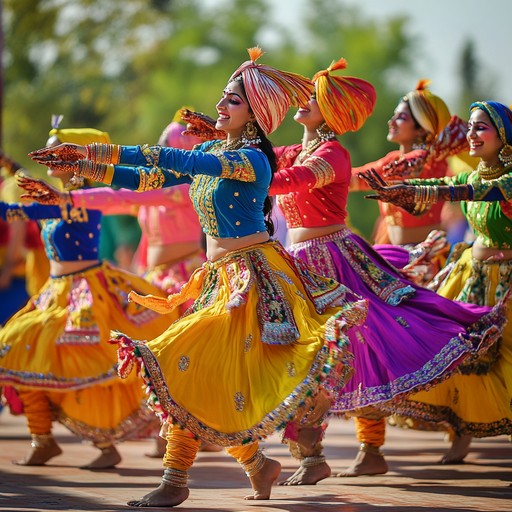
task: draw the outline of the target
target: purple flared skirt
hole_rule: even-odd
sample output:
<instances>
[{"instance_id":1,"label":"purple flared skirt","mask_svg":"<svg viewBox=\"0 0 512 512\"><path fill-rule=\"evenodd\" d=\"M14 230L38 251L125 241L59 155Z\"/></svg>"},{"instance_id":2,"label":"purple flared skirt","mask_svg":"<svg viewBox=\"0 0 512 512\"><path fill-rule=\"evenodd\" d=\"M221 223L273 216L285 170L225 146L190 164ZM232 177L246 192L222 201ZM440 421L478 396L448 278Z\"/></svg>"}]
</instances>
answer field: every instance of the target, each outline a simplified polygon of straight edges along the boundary
<instances>
[{"instance_id":1,"label":"purple flared skirt","mask_svg":"<svg viewBox=\"0 0 512 512\"><path fill-rule=\"evenodd\" d=\"M348 332L354 357L354 374L347 384L331 389L335 398L332 413L346 413L369 407L379 409L380 403L388 405L402 400L412 392L428 388L446 378L461 364L483 353L498 340L503 326L504 316L500 306L493 308L452 301L407 280L363 239L345 228L336 233L291 245L289 252L309 264L320 274L335 279L370 302L365 325L351 328Z\"/></svg>"}]
</instances>

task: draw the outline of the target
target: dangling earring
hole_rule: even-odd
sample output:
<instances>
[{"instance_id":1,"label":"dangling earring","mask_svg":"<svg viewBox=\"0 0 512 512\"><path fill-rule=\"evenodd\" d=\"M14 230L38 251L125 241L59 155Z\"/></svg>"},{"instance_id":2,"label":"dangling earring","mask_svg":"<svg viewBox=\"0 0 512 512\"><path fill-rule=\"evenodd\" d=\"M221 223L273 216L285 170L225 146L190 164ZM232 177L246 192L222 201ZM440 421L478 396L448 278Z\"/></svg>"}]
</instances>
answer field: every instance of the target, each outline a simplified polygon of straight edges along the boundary
<instances>
[{"instance_id":1,"label":"dangling earring","mask_svg":"<svg viewBox=\"0 0 512 512\"><path fill-rule=\"evenodd\" d=\"M316 129L316 131L318 136L322 142L325 142L334 139L336 135L328 126L325 122Z\"/></svg>"},{"instance_id":2,"label":"dangling earring","mask_svg":"<svg viewBox=\"0 0 512 512\"><path fill-rule=\"evenodd\" d=\"M511 165L512 163L512 146L508 144L505 144L502 148L498 154L498 158L502 163L505 168Z\"/></svg>"},{"instance_id":3,"label":"dangling earring","mask_svg":"<svg viewBox=\"0 0 512 512\"><path fill-rule=\"evenodd\" d=\"M262 139L258 136L257 127L252 121L248 121L245 126L245 128L241 136L241 140L246 144L251 145L256 145L260 143Z\"/></svg>"}]
</instances>

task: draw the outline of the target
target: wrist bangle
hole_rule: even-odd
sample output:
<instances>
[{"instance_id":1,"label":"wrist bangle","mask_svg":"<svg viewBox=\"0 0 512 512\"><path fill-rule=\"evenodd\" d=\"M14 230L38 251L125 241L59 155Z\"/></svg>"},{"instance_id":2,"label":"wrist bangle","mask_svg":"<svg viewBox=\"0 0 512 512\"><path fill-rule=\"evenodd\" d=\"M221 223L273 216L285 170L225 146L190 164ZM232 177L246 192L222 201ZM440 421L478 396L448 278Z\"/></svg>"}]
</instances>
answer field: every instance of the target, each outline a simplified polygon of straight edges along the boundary
<instances>
[{"instance_id":1,"label":"wrist bangle","mask_svg":"<svg viewBox=\"0 0 512 512\"><path fill-rule=\"evenodd\" d=\"M455 190L453 185L449 185L450 195L450 202L454 202L455 200Z\"/></svg>"}]
</instances>

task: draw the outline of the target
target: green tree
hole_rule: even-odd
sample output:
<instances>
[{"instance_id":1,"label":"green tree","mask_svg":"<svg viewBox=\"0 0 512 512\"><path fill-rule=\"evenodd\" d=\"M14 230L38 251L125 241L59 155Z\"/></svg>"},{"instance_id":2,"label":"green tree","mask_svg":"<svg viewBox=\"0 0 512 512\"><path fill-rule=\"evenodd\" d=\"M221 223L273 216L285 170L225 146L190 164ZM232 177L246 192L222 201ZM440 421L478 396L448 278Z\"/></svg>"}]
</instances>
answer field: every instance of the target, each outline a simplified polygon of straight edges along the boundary
<instances>
[{"instance_id":1,"label":"green tree","mask_svg":"<svg viewBox=\"0 0 512 512\"><path fill-rule=\"evenodd\" d=\"M482 78L482 66L477 55L474 40L468 39L463 47L460 56L459 70L460 84L460 90L457 111L462 118L468 119L468 109L471 103L475 101L491 98L494 96L492 81L492 77L486 76Z\"/></svg>"}]
</instances>

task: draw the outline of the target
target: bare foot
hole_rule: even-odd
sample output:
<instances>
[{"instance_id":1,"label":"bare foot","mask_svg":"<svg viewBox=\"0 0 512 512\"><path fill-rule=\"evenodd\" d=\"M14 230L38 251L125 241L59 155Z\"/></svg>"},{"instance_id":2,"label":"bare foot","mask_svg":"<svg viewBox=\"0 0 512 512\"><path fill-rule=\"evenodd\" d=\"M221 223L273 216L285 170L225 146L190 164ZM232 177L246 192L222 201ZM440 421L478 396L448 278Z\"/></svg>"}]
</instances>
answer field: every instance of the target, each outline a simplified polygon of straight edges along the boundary
<instances>
[{"instance_id":1,"label":"bare foot","mask_svg":"<svg viewBox=\"0 0 512 512\"><path fill-rule=\"evenodd\" d=\"M189 495L189 491L188 487L176 487L161 483L158 488L139 499L130 501L126 504L136 507L172 507L180 504L186 500Z\"/></svg>"},{"instance_id":2,"label":"bare foot","mask_svg":"<svg viewBox=\"0 0 512 512\"><path fill-rule=\"evenodd\" d=\"M88 464L80 467L80 469L106 469L115 467L121 460L121 456L113 444L108 447L101 449L101 453L98 457Z\"/></svg>"},{"instance_id":3,"label":"bare foot","mask_svg":"<svg viewBox=\"0 0 512 512\"><path fill-rule=\"evenodd\" d=\"M439 462L441 464L459 464L464 462L464 459L468 453L472 439L472 436L466 435L459 436L457 434L453 439L451 447L449 450L442 458Z\"/></svg>"},{"instance_id":4,"label":"bare foot","mask_svg":"<svg viewBox=\"0 0 512 512\"><path fill-rule=\"evenodd\" d=\"M383 455L381 454L372 453L360 450L349 468L343 472L337 474L336 477L355 477L365 475L370 475L385 474L388 470L388 466Z\"/></svg>"},{"instance_id":5,"label":"bare foot","mask_svg":"<svg viewBox=\"0 0 512 512\"><path fill-rule=\"evenodd\" d=\"M279 476L281 469L281 464L275 460L267 458L261 470L250 478L251 483L254 493L243 498L246 500L268 500L270 497L272 485Z\"/></svg>"},{"instance_id":6,"label":"bare foot","mask_svg":"<svg viewBox=\"0 0 512 512\"><path fill-rule=\"evenodd\" d=\"M41 466L51 459L61 454L62 452L61 448L58 445L53 438L48 440L46 445L42 446L33 447L28 455L23 459L11 462L17 465L28 466Z\"/></svg>"},{"instance_id":7,"label":"bare foot","mask_svg":"<svg viewBox=\"0 0 512 512\"><path fill-rule=\"evenodd\" d=\"M223 447L220 446L213 443L206 442L202 441L199 450L201 452L219 452L223 450Z\"/></svg>"},{"instance_id":8,"label":"bare foot","mask_svg":"<svg viewBox=\"0 0 512 512\"><path fill-rule=\"evenodd\" d=\"M331 476L331 469L327 463L325 462L316 465L305 467L301 465L294 474L287 479L278 483L278 485L283 486L306 485L313 485L322 480Z\"/></svg>"},{"instance_id":9,"label":"bare foot","mask_svg":"<svg viewBox=\"0 0 512 512\"><path fill-rule=\"evenodd\" d=\"M147 457L152 458L163 458L166 452L166 440L159 436L155 439L155 445L153 451L143 454Z\"/></svg>"}]
</instances>

